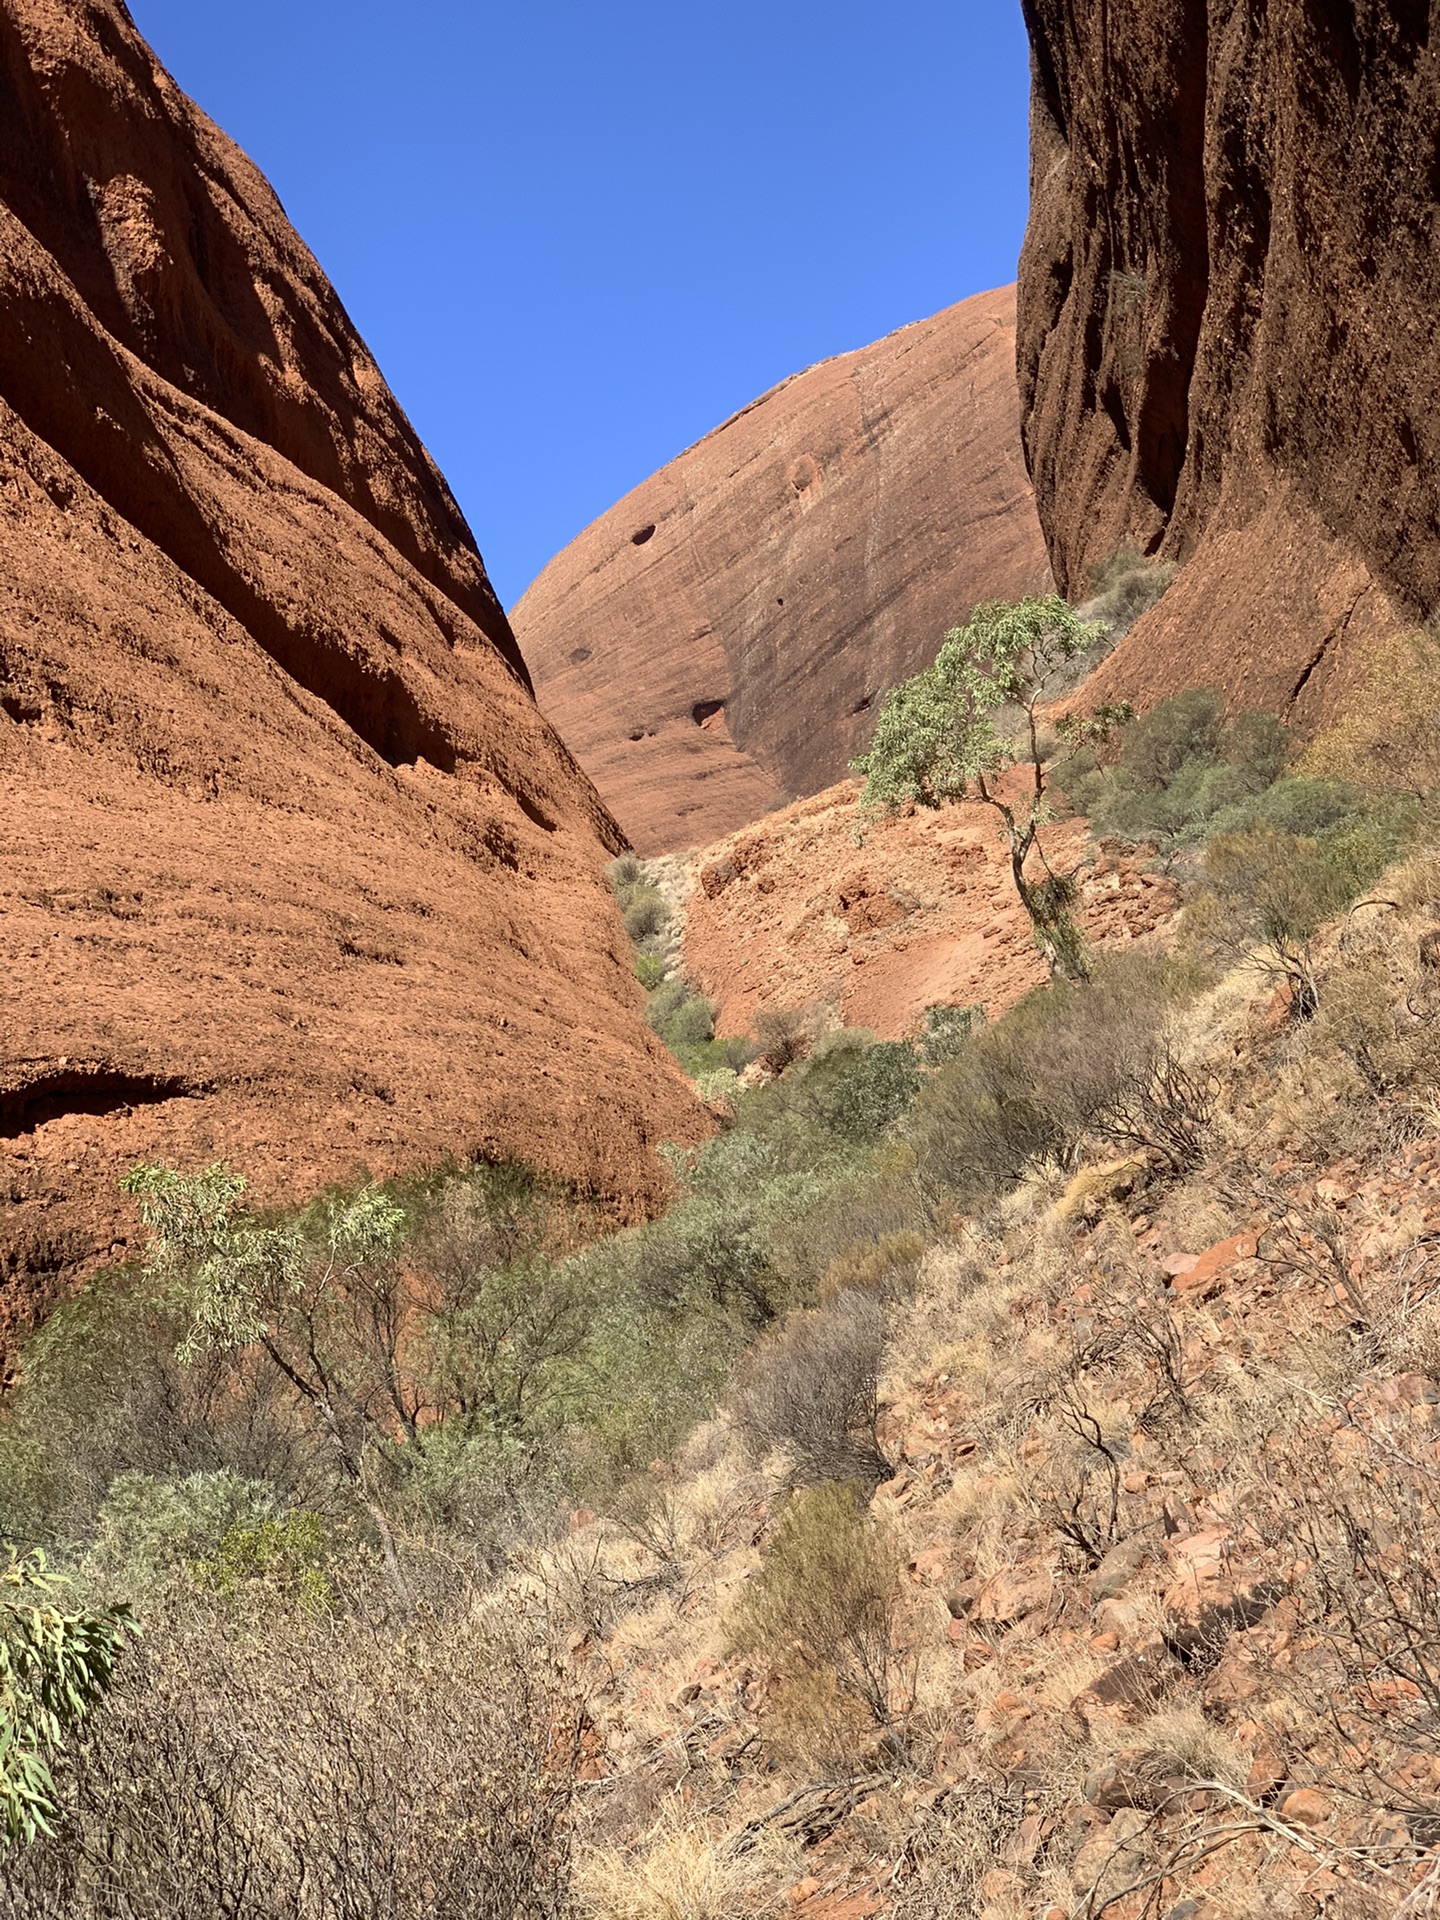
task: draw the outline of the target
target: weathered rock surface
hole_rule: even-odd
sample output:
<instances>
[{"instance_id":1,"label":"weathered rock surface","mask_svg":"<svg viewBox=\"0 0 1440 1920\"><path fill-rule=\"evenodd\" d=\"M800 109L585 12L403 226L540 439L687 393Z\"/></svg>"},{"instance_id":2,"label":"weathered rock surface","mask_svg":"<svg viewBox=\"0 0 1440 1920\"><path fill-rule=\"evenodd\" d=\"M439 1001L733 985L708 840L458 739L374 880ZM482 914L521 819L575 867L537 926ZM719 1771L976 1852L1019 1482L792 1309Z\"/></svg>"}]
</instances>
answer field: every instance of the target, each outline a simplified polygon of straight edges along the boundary
<instances>
[{"instance_id":1,"label":"weathered rock surface","mask_svg":"<svg viewBox=\"0 0 1440 1920\"><path fill-rule=\"evenodd\" d=\"M707 844L793 796L811 794L842 777L867 740L879 694L933 659L944 633L982 597L1017 594L1043 583L1046 563L1019 444L1012 289L979 295L862 350L814 366L756 401L640 486L554 558L511 615L543 705L642 854Z\"/></svg>"},{"instance_id":2,"label":"weathered rock surface","mask_svg":"<svg viewBox=\"0 0 1440 1920\"><path fill-rule=\"evenodd\" d=\"M759 1009L825 1005L847 1025L867 1027L886 1039L915 1035L930 1005L984 1005L993 1019L1047 976L1027 919L1015 895L1006 849L987 810L962 806L879 819L867 824L864 848L854 844L860 783L851 780L782 810L699 854L685 919L684 959L687 972L718 1004L718 1025L726 1034L749 1031ZM1123 945L1166 926L1179 906L1178 888L1164 876L1146 872L1146 855L1085 847L1085 821L1063 820L1046 829L1045 849L1062 872L1078 866L1079 916L1089 938L1107 946Z\"/></svg>"},{"instance_id":3,"label":"weathered rock surface","mask_svg":"<svg viewBox=\"0 0 1440 1920\"><path fill-rule=\"evenodd\" d=\"M273 1196L356 1174L475 1154L528 1158L633 1209L661 1188L653 1141L696 1131L694 1103L639 1019L640 996L602 870L620 832L532 700L517 648L462 517L325 280L258 173L160 71L118 0L4 0L0 7L0 983L0 1319L27 1314L75 1269L124 1242L132 1220L115 1180L137 1158L230 1159Z\"/></svg>"},{"instance_id":4,"label":"weathered rock surface","mask_svg":"<svg viewBox=\"0 0 1440 1920\"><path fill-rule=\"evenodd\" d=\"M1440 261L1433 246L1440 80L1430 6L1407 0L1283 0L1258 9L1233 0L1023 0L1034 51L1031 219L1019 276L1019 352L1025 441L1055 574L1067 594L1124 541L1187 563L1178 585L1127 637L1088 692L1150 701L1184 684L1221 683L1237 704L1262 704L1314 725L1332 714L1378 639L1440 603L1440 351L1433 318L1440 295Z\"/></svg>"}]
</instances>

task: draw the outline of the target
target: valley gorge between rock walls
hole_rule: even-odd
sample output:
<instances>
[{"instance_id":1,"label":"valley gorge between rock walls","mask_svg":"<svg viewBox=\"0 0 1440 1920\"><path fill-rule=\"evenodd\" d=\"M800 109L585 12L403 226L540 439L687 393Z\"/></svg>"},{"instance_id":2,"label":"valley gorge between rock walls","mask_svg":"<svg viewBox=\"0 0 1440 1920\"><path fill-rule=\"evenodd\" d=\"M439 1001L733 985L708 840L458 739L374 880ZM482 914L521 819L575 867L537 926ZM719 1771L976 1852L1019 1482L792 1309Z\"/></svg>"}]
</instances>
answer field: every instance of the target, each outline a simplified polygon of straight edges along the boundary
<instances>
[{"instance_id":1,"label":"valley gorge between rock walls","mask_svg":"<svg viewBox=\"0 0 1440 1920\"><path fill-rule=\"evenodd\" d=\"M120 0L0 1L0 1920L1427 1920L1440 1913L1440 36L1440 0L1020 0L1031 51L1030 210L1017 280L797 372L690 445L577 535L506 615L456 501L266 179L164 72ZM866 809L851 760L957 624L972 636L939 723L974 753L965 788ZM1075 644L1055 671L963 707L987 635L1053 593L1038 619ZM999 803L1036 830L1017 853Z\"/></svg>"}]
</instances>

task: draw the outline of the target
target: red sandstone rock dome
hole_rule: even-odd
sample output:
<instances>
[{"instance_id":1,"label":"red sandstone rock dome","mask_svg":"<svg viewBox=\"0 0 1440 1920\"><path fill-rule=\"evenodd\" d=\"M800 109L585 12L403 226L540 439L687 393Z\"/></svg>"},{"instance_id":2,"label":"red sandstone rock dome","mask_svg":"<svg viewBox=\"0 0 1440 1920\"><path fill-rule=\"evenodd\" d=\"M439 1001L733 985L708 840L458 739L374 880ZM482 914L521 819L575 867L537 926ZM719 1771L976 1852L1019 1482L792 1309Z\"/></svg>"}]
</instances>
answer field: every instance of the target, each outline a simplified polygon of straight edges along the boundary
<instances>
[{"instance_id":1,"label":"red sandstone rock dome","mask_svg":"<svg viewBox=\"0 0 1440 1920\"><path fill-rule=\"evenodd\" d=\"M511 614L541 702L640 851L649 853L710 843L795 794L812 794L841 777L866 740L880 693L932 660L945 631L983 597L1018 595L1046 579L1046 557L1020 449L1012 289L979 295L864 349L816 365L754 402L628 495L551 561Z\"/></svg>"},{"instance_id":2,"label":"red sandstone rock dome","mask_svg":"<svg viewBox=\"0 0 1440 1920\"><path fill-rule=\"evenodd\" d=\"M1065 593L1083 591L1086 569L1127 543L1185 563L1177 584L1129 635L1093 684L1094 697L1153 701L1190 684L1220 684L1238 706L1265 706L1312 726L1334 717L1381 639L1440 606L1440 345L1435 328L1440 262L1433 243L1437 84L1430 9L1388 0L1367 7L1282 0L1258 9L1228 0L1023 0L1033 48L1032 208L1019 279L1020 368L1025 440L1056 577Z\"/></svg>"},{"instance_id":3,"label":"red sandstone rock dome","mask_svg":"<svg viewBox=\"0 0 1440 1920\"><path fill-rule=\"evenodd\" d=\"M332 291L259 173L163 73L117 0L3 0L0 13L0 1186L4 1196L0 1314L23 1311L77 1266L122 1244L130 1215L115 1186L126 1165L152 1155L188 1166L225 1156L277 1195L336 1179L480 1153L535 1161L633 1209L661 1188L653 1142L695 1134L699 1117L678 1073L649 1036L603 868L623 836L532 699L522 661L463 518Z\"/></svg>"}]
</instances>

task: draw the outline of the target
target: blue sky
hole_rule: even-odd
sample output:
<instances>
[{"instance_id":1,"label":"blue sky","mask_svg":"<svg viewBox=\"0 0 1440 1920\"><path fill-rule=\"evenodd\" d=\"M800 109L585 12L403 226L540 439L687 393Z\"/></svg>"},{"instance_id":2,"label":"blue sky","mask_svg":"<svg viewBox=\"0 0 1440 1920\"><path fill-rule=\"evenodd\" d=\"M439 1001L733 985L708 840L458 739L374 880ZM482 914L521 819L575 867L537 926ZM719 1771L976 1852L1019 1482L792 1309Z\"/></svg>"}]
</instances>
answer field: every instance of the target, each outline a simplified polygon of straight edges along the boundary
<instances>
[{"instance_id":1,"label":"blue sky","mask_svg":"<svg viewBox=\"0 0 1440 1920\"><path fill-rule=\"evenodd\" d=\"M785 375L1013 277L1026 211L1027 52L1016 0L542 0L129 0L136 22L179 81L262 167L333 282L469 517L502 599L510 605L554 551L655 468Z\"/></svg>"}]
</instances>

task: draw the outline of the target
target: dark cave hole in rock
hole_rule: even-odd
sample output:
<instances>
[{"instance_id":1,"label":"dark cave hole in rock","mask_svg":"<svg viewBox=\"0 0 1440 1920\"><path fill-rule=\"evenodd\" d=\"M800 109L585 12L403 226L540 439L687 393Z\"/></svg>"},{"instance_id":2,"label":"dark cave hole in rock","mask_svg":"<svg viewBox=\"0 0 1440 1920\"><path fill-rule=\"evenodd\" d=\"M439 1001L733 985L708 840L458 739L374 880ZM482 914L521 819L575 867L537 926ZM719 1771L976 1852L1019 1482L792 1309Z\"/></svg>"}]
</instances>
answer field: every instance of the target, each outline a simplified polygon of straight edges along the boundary
<instances>
[{"instance_id":1,"label":"dark cave hole in rock","mask_svg":"<svg viewBox=\"0 0 1440 1920\"><path fill-rule=\"evenodd\" d=\"M631 535L631 543L636 546L642 546L652 539L656 531L656 527L653 523L642 527Z\"/></svg>"},{"instance_id":2,"label":"dark cave hole in rock","mask_svg":"<svg viewBox=\"0 0 1440 1920\"><path fill-rule=\"evenodd\" d=\"M38 1077L19 1088L0 1093L0 1139L16 1139L32 1133L49 1122L71 1114L102 1116L140 1106L154 1105L192 1093L197 1090L175 1077L130 1074L114 1069L63 1068Z\"/></svg>"},{"instance_id":3,"label":"dark cave hole in rock","mask_svg":"<svg viewBox=\"0 0 1440 1920\"><path fill-rule=\"evenodd\" d=\"M521 809L529 819L547 833L554 833L557 829L557 824L531 796L522 789L516 789L514 796Z\"/></svg>"},{"instance_id":4,"label":"dark cave hole in rock","mask_svg":"<svg viewBox=\"0 0 1440 1920\"><path fill-rule=\"evenodd\" d=\"M692 718L696 726L702 728L712 725L723 719L726 703L722 700L699 700L692 708Z\"/></svg>"},{"instance_id":5,"label":"dark cave hole in rock","mask_svg":"<svg viewBox=\"0 0 1440 1920\"><path fill-rule=\"evenodd\" d=\"M873 694L868 692L851 708L852 715L859 715L869 710L874 698Z\"/></svg>"}]
</instances>

